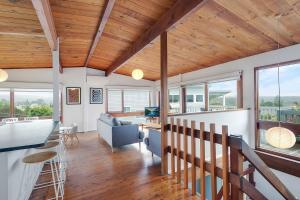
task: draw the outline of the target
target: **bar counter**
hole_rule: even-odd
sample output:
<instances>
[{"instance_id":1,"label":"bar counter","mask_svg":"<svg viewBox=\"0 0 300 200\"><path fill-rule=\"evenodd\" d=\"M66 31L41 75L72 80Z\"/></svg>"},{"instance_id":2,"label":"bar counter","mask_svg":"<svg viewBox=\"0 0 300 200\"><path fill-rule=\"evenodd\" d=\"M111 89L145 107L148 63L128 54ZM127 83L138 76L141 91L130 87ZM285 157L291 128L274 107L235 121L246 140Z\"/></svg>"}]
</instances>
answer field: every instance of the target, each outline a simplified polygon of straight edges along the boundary
<instances>
[{"instance_id":1,"label":"bar counter","mask_svg":"<svg viewBox=\"0 0 300 200\"><path fill-rule=\"evenodd\" d=\"M23 157L39 151L34 148L43 146L47 141L48 138L53 132L58 130L58 122L53 122L53 120L36 120L34 121L22 121L0 125L0 200L9 200L28 199L33 188L34 184L37 179L42 168L42 165L34 165L26 166L22 161ZM20 186L24 179L26 184Z\"/></svg>"}]
</instances>

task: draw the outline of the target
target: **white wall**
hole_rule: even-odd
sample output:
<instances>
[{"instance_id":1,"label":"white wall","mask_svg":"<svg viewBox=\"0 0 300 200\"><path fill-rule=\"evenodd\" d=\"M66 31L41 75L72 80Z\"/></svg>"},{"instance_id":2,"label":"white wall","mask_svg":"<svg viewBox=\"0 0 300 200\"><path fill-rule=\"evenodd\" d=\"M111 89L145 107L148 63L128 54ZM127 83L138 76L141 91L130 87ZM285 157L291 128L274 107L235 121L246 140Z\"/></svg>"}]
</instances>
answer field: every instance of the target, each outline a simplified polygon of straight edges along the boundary
<instances>
[{"instance_id":1,"label":"white wall","mask_svg":"<svg viewBox=\"0 0 300 200\"><path fill-rule=\"evenodd\" d=\"M169 78L169 84L173 85L177 83L189 81L196 79L207 79L207 77L212 77L224 73L239 71L243 71L243 100L244 108L250 108L250 115L249 138L249 143L251 147L254 147L255 135L255 121L254 123L255 117L254 86L254 69L255 67L273 64L281 62L291 61L300 59L300 44L265 53L260 54L226 63L207 68L205 69L199 70ZM300 197L300 190L291 186L300 185L300 179L296 177L280 172L275 172L278 176L289 188L299 199ZM276 192L273 193L268 190L262 190L270 199L282 199ZM256 175L256 179L258 186L268 187L262 178ZM155 85L159 85L159 81L157 81Z\"/></svg>"},{"instance_id":2,"label":"white wall","mask_svg":"<svg viewBox=\"0 0 300 200\"><path fill-rule=\"evenodd\" d=\"M130 87L135 88L141 87L146 88L153 89L154 81L142 80L135 80L127 76L116 74L106 77L103 71L87 68L64 68L64 72L60 75L59 79L61 84L63 105L63 115L64 117L63 126L69 126L73 123L79 124L78 125L79 132L96 130L96 121L102 112L105 112L105 88L114 87L122 88L122 87L126 88ZM46 69L7 69L9 79L6 82L0 83L0 88L35 88L39 89L48 88L52 88L52 71L51 67ZM66 105L66 87L81 87L81 105ZM103 104L89 104L89 91L90 87L103 88L104 95Z\"/></svg>"}]
</instances>

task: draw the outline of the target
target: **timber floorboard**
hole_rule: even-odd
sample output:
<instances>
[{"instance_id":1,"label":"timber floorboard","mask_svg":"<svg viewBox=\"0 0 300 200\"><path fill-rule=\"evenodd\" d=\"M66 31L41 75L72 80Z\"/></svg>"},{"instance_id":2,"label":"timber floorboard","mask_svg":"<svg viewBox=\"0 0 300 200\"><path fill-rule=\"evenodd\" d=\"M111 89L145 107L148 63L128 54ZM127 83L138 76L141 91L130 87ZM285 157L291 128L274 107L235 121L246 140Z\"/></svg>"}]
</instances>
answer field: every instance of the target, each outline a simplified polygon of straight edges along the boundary
<instances>
[{"instance_id":1,"label":"timber floorboard","mask_svg":"<svg viewBox=\"0 0 300 200\"><path fill-rule=\"evenodd\" d=\"M137 145L129 145L121 148L112 153L110 148L103 140L98 138L96 132L90 133L79 134L79 144L68 146L67 151L68 166L67 175L67 180L65 184L65 194L64 199L69 200L146 200L157 199L162 200L193 199L199 199L191 196L190 190L184 190L182 186L178 185L170 176L160 176L160 158L151 156L151 153L146 150L143 144L140 151ZM42 200L53 196L53 189L45 189L36 191L31 194L30 200ZM42 181L48 177L40 177L38 181Z\"/></svg>"}]
</instances>

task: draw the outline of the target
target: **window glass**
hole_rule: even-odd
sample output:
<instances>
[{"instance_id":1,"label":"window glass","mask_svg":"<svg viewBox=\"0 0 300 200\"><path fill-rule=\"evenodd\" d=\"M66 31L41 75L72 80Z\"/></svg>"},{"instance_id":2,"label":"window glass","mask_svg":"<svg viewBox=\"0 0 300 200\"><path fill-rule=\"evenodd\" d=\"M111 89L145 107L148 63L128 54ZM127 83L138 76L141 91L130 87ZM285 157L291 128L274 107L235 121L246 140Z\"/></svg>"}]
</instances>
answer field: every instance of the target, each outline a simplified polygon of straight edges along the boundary
<instances>
[{"instance_id":1,"label":"window glass","mask_svg":"<svg viewBox=\"0 0 300 200\"><path fill-rule=\"evenodd\" d=\"M180 88L171 88L173 89L169 89L169 113L180 113Z\"/></svg>"},{"instance_id":2,"label":"window glass","mask_svg":"<svg viewBox=\"0 0 300 200\"><path fill-rule=\"evenodd\" d=\"M237 80L230 80L232 81L217 82L208 84L209 104L209 111L217 111L235 109L237 108Z\"/></svg>"},{"instance_id":3,"label":"window glass","mask_svg":"<svg viewBox=\"0 0 300 200\"><path fill-rule=\"evenodd\" d=\"M151 106L150 105L150 93L149 91L139 90L124 90L124 112L133 112L144 111L145 107Z\"/></svg>"},{"instance_id":4,"label":"window glass","mask_svg":"<svg viewBox=\"0 0 300 200\"><path fill-rule=\"evenodd\" d=\"M10 117L10 91L5 89L0 89L0 119Z\"/></svg>"},{"instance_id":5,"label":"window glass","mask_svg":"<svg viewBox=\"0 0 300 200\"><path fill-rule=\"evenodd\" d=\"M122 91L120 90L110 90L112 89L108 90L107 98L108 100L107 105L108 103L108 112L122 112Z\"/></svg>"},{"instance_id":6,"label":"window glass","mask_svg":"<svg viewBox=\"0 0 300 200\"><path fill-rule=\"evenodd\" d=\"M203 95L196 95L196 102L203 102Z\"/></svg>"},{"instance_id":7,"label":"window glass","mask_svg":"<svg viewBox=\"0 0 300 200\"><path fill-rule=\"evenodd\" d=\"M53 91L51 90L26 89L15 89L14 92L14 117L22 118L25 117L33 117L48 118L52 118L53 108Z\"/></svg>"},{"instance_id":8,"label":"window glass","mask_svg":"<svg viewBox=\"0 0 300 200\"><path fill-rule=\"evenodd\" d=\"M203 100L205 94L204 93L204 85L193 85L191 86L187 86L186 89L186 113L200 112L205 110L205 103L206 102L202 101L197 101L197 96L202 96L202 99ZM198 97L198 100L200 100L201 98L201 97Z\"/></svg>"},{"instance_id":9,"label":"window glass","mask_svg":"<svg viewBox=\"0 0 300 200\"><path fill-rule=\"evenodd\" d=\"M257 72L258 96L257 100L258 106L258 121L260 129L258 130L259 134L259 146L260 148L275 152L289 155L293 157L300 157L300 132L297 132L300 125L300 81L299 77L300 73L300 64L290 64L292 65L280 66L279 70L280 86L280 93L279 95L278 78L278 68L276 67L272 68L260 69ZM268 128L272 127L279 126L279 120L283 123L287 122L292 129L291 129L296 138L296 143L291 148L283 149L273 146L267 139L265 134Z\"/></svg>"}]
</instances>

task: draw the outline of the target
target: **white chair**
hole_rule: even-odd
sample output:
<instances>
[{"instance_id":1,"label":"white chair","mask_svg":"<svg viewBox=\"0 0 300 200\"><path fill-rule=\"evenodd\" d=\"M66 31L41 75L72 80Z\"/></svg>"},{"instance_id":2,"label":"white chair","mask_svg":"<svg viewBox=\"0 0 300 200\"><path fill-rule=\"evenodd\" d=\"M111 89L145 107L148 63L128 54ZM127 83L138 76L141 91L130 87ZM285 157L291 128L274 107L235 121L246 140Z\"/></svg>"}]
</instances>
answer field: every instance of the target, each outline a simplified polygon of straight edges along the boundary
<instances>
[{"instance_id":1,"label":"white chair","mask_svg":"<svg viewBox=\"0 0 300 200\"><path fill-rule=\"evenodd\" d=\"M8 123L18 122L18 118L5 118L1 120L3 121L1 122Z\"/></svg>"},{"instance_id":2,"label":"white chair","mask_svg":"<svg viewBox=\"0 0 300 200\"><path fill-rule=\"evenodd\" d=\"M30 121L39 120L39 117L24 117L24 121Z\"/></svg>"},{"instance_id":3,"label":"white chair","mask_svg":"<svg viewBox=\"0 0 300 200\"><path fill-rule=\"evenodd\" d=\"M79 144L79 140L77 136L78 129L78 125L76 123L72 123L71 126L72 127L65 127L65 131L63 133L64 137L64 141L66 145L69 138L71 141L71 143L69 144L73 145L74 143L74 139L76 139Z\"/></svg>"}]
</instances>

